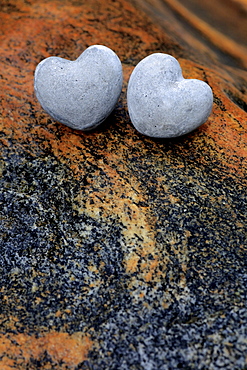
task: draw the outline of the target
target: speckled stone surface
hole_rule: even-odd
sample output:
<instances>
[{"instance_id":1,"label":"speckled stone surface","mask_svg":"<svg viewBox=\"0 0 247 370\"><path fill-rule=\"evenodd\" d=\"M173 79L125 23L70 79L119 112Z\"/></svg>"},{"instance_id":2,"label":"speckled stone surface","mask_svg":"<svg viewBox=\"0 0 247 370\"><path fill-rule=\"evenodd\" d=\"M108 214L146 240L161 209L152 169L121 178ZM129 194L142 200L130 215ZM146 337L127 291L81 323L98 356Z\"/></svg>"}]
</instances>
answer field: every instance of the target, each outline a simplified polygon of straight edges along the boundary
<instances>
[{"instance_id":1,"label":"speckled stone surface","mask_svg":"<svg viewBox=\"0 0 247 370\"><path fill-rule=\"evenodd\" d=\"M246 296L247 274L247 224L246 189L247 167L246 94L247 79L241 58L228 57L206 43L195 50L196 34L191 45L179 30L184 24L168 22L165 28L159 28L156 21L142 12L138 4L123 0L62 1L2 0L0 12L1 25L0 44L0 288L0 366L1 370L46 369L96 370L109 369L167 370L178 369L247 369L247 303ZM91 44L104 44L115 51L123 63L124 89L116 109L100 128L92 132L82 133L55 122L43 111L35 97L33 89L33 76L36 65L43 59L52 55L74 59ZM207 122L193 133L178 139L151 139L140 134L133 128L127 112L126 89L128 79L134 67L143 57L154 52L165 52L179 59L185 77L202 79L211 86L214 94L213 111Z\"/></svg>"}]
</instances>

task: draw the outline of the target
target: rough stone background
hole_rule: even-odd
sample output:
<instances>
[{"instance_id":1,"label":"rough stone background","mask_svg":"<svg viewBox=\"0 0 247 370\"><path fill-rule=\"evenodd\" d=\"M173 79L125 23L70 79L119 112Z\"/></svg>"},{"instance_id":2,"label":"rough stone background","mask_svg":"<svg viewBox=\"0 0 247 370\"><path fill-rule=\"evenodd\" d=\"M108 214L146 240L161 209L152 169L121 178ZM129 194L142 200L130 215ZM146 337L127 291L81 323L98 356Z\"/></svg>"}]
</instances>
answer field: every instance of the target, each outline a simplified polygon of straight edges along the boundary
<instances>
[{"instance_id":1,"label":"rough stone background","mask_svg":"<svg viewBox=\"0 0 247 370\"><path fill-rule=\"evenodd\" d=\"M222 22L219 10L231 6L232 20L242 25L235 32L243 33L243 22L246 18L246 3L242 0L221 2L215 0L214 24L207 23L210 18L208 7L203 13L208 17L199 23L193 0L187 1L188 9L175 0L128 1L124 0L71 0L0 0L0 11L0 281L0 369L5 370L62 369L81 370L124 369L166 370L179 369L247 369L247 237L246 181L247 177L246 48L240 36L231 39L222 27L228 30L232 22ZM49 55L75 59L91 44L104 44L116 52L123 63L124 87L118 106L106 122L95 131L86 133L73 130L51 119L38 104L33 91L33 76L36 65ZM214 93L214 109L207 123L189 135L174 140L157 140L142 136L133 128L127 112L126 87L131 71L142 58L154 52L166 52L178 58L186 78L199 78L209 83ZM222 23L217 31L217 14Z\"/></svg>"}]
</instances>

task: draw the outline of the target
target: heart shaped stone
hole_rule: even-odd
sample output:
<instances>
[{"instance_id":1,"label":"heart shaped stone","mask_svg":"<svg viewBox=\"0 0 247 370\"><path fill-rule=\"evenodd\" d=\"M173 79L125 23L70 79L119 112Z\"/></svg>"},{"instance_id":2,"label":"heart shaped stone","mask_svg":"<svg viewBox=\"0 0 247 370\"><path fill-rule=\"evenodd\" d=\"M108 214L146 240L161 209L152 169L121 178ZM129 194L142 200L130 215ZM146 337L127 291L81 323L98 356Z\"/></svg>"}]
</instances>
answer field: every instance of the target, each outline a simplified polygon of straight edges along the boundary
<instances>
[{"instance_id":1,"label":"heart shaped stone","mask_svg":"<svg viewBox=\"0 0 247 370\"><path fill-rule=\"evenodd\" d=\"M122 65L117 55L110 49L101 45L93 45L86 49L75 61L71 61L58 57L49 57L39 63L35 71L34 82L34 87L36 95L41 105L46 112L56 120L72 128L80 130L89 130L96 127L107 118L114 108L119 98L122 88L123 77L122 72Z\"/></svg>"},{"instance_id":2,"label":"heart shaped stone","mask_svg":"<svg viewBox=\"0 0 247 370\"><path fill-rule=\"evenodd\" d=\"M136 129L141 133L148 136L162 138L166 138L177 137L191 132L205 122L212 111L213 97L212 91L208 84L200 80L194 79L184 79L182 75L182 70L177 60L173 57L169 55L161 53L156 53L148 56L141 61L134 69L129 80L127 92L127 101L130 118Z\"/></svg>"}]
</instances>

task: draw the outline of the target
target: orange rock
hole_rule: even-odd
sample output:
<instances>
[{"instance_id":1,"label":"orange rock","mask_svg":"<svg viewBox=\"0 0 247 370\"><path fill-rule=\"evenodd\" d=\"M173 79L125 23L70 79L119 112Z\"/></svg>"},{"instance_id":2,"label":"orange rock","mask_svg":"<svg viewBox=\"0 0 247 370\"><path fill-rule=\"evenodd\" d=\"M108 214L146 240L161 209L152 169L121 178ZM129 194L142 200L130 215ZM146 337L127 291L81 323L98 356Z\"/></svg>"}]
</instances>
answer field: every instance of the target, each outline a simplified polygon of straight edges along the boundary
<instances>
[{"instance_id":1,"label":"orange rock","mask_svg":"<svg viewBox=\"0 0 247 370\"><path fill-rule=\"evenodd\" d=\"M59 365L61 370L67 368L73 369L78 365L85 360L86 356L92 345L91 339L81 333L76 333L72 334L51 332L52 333L43 334L38 336L22 334L16 334L0 335L0 345L1 369L5 370L26 368L30 361L42 361L43 357L47 356L55 366ZM43 366L47 365L45 360Z\"/></svg>"},{"instance_id":2,"label":"orange rock","mask_svg":"<svg viewBox=\"0 0 247 370\"><path fill-rule=\"evenodd\" d=\"M5 195L7 211L1 218L5 227L1 231L6 255L11 254L11 260L1 277L0 344L0 368L6 370L27 368L32 361L51 360L53 367L75 369L101 343L107 318L122 309L126 311L134 324L138 322L135 302L155 320L157 310L170 310L173 303L193 305L195 295L203 291L206 304L211 309L209 325L219 317L214 305L216 301L223 305L227 301L226 315L231 311L235 316L222 324L222 328L238 319L238 308L243 306L244 288L239 271L246 260L244 198L247 176L247 130L246 99L247 75L244 69L244 45L236 50L236 41L220 45L223 29L216 33L199 21L200 12L185 11L183 2L151 0L109 0L73 1L46 0L42 1L2 0L0 11L0 150L0 176L4 177ZM50 119L37 102L33 90L33 75L36 65L43 59L52 55L75 60L91 44L103 44L114 50L122 61L124 76L124 86L119 105L108 121L96 131L84 133L66 127ZM190 135L174 140L153 140L138 134L129 121L126 102L126 86L133 68L143 57L156 51L171 54L179 60L185 77L202 79L211 85L214 95L213 112L206 123ZM92 255L83 261L73 260L77 272L83 269L83 276L73 274L65 252L71 251L71 239L78 251L84 251L88 238L100 224L103 233L90 244ZM20 247L18 224L23 214L30 216L36 211L32 226L26 220L26 233L23 237L27 271L22 269L6 242L15 242L14 247ZM42 237L45 256L40 251L40 256L47 261L48 271L39 271L40 263L25 237L33 232L35 244ZM121 328L105 351L103 356L114 356L110 349L126 344L127 334ZM207 312L202 303L198 310L198 327L206 324ZM209 344L208 361L211 353L218 353L217 341L222 337L220 332ZM204 355L208 338L201 336L208 328L204 326L198 337L203 339L198 345ZM46 172L48 158L52 161L48 177L39 178L39 165ZM81 320L84 326L83 333L67 334ZM114 234L116 245L107 245L105 231ZM194 340L188 341L188 353L195 353ZM147 321L139 333L145 344L145 325L153 326ZM238 9L238 3L244 4L244 0L226 0ZM217 273L219 287L209 286ZM241 338L236 330L233 337L239 347ZM45 316L50 297L55 304ZM96 339L91 339L89 332L94 324ZM189 290L188 279L192 279L196 291ZM45 209L44 200L47 195L52 202ZM126 351L136 351L136 347L127 343ZM85 285L78 290L76 284L85 278ZM109 253L113 261L107 270L107 257ZM66 281L70 287L62 292L62 286ZM154 324L157 332L161 324L157 320ZM55 188L51 183L53 174L56 179ZM229 356L229 360L234 368L234 357ZM81 231L80 224L85 221L85 228ZM21 171L30 165L22 177ZM17 159L12 168L11 158ZM239 268L236 273L235 258ZM162 335L167 335L164 325ZM20 206L15 214L16 203ZM167 311L160 311L162 317Z\"/></svg>"}]
</instances>

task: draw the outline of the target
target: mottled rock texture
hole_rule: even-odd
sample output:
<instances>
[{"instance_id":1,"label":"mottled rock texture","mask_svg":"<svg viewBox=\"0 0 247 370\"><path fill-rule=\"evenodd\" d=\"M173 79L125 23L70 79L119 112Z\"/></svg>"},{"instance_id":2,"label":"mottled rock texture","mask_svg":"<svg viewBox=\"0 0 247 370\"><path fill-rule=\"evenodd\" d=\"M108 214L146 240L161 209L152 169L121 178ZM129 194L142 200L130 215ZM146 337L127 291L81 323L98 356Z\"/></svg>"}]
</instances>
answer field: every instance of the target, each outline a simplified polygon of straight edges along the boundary
<instances>
[{"instance_id":1,"label":"mottled rock texture","mask_svg":"<svg viewBox=\"0 0 247 370\"><path fill-rule=\"evenodd\" d=\"M154 0L132 4L128 0L54 1L2 0L0 11L1 32L0 37L0 154L0 367L5 370L42 369L100 370L105 369L247 369L246 323L247 243L246 180L247 176L246 89L247 83L243 45L235 51L219 39L211 39L216 35L204 27L195 28L196 20L173 0L166 0L159 11L154 11L161 4ZM38 62L53 55L74 60L91 44L104 44L115 51L123 64L124 89L116 109L98 130L86 133L74 130L54 121L45 113L36 99L33 89L33 74ZM145 56L155 52L171 54L179 60L185 78L197 78L209 83L214 93L213 111L207 122L191 134L177 139L152 139L138 133L130 123L126 101L126 85L134 66ZM240 1L232 3L234 9L241 6ZM142 5L149 13L150 17L141 11Z\"/></svg>"}]
</instances>

